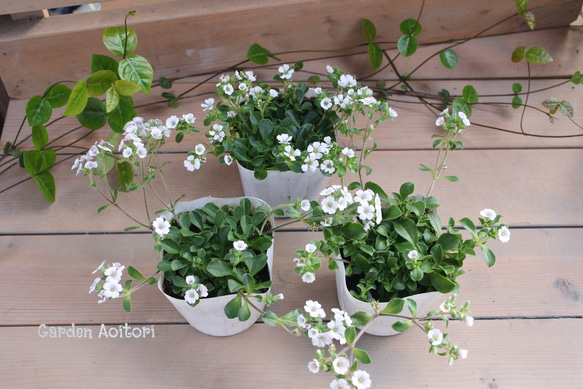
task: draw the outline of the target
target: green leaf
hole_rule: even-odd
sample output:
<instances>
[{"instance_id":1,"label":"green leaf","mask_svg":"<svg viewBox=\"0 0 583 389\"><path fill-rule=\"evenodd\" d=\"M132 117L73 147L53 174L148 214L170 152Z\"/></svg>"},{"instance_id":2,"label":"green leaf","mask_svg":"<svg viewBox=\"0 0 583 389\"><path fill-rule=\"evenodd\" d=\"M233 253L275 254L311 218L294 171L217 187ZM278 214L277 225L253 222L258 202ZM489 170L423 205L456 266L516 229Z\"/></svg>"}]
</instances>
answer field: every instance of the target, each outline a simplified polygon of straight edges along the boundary
<instances>
[{"instance_id":1,"label":"green leaf","mask_svg":"<svg viewBox=\"0 0 583 389\"><path fill-rule=\"evenodd\" d=\"M117 166L118 184L124 191L129 191L129 187L133 182L134 178L134 174L132 166L130 162L126 161L117 161Z\"/></svg>"},{"instance_id":2,"label":"green leaf","mask_svg":"<svg viewBox=\"0 0 583 389\"><path fill-rule=\"evenodd\" d=\"M91 69L91 73L95 73L101 70L109 70L117 74L119 64L116 60L108 56L97 54L93 54L92 58Z\"/></svg>"},{"instance_id":3,"label":"green leaf","mask_svg":"<svg viewBox=\"0 0 583 389\"><path fill-rule=\"evenodd\" d=\"M348 345L352 345L356 336L356 330L354 326L350 326L345 329L345 338Z\"/></svg>"},{"instance_id":4,"label":"green leaf","mask_svg":"<svg viewBox=\"0 0 583 389\"><path fill-rule=\"evenodd\" d=\"M406 300L409 312L410 312L413 317L416 317L417 315L417 305L415 301L415 300L407 298Z\"/></svg>"},{"instance_id":5,"label":"green leaf","mask_svg":"<svg viewBox=\"0 0 583 389\"><path fill-rule=\"evenodd\" d=\"M458 62L458 58L457 53L453 50L451 49L447 49L440 52L440 60L441 62L446 68L453 69L455 68Z\"/></svg>"},{"instance_id":6,"label":"green leaf","mask_svg":"<svg viewBox=\"0 0 583 389\"><path fill-rule=\"evenodd\" d=\"M458 97L453 100L452 105L452 113L456 116L459 112L463 112L468 116L466 117L470 117L472 113L472 110L470 106L466 103L464 99Z\"/></svg>"},{"instance_id":7,"label":"green leaf","mask_svg":"<svg viewBox=\"0 0 583 389\"><path fill-rule=\"evenodd\" d=\"M129 294L125 296L123 302L123 309L127 312L131 312L132 307L131 304L131 299L130 294Z\"/></svg>"},{"instance_id":8,"label":"green leaf","mask_svg":"<svg viewBox=\"0 0 583 389\"><path fill-rule=\"evenodd\" d=\"M109 27L103 30L102 39L105 46L111 53L119 57L123 57L132 53L137 48L137 35L133 29L128 27Z\"/></svg>"},{"instance_id":9,"label":"green leaf","mask_svg":"<svg viewBox=\"0 0 583 389\"><path fill-rule=\"evenodd\" d=\"M234 275L233 269L224 262L222 260L214 259L207 266L207 271L211 274L216 277L221 277L230 276Z\"/></svg>"},{"instance_id":10,"label":"green leaf","mask_svg":"<svg viewBox=\"0 0 583 389\"><path fill-rule=\"evenodd\" d=\"M353 321L353 325L358 327L362 327L366 325L373 317L373 315L367 312L359 311L354 314L351 317Z\"/></svg>"},{"instance_id":11,"label":"green leaf","mask_svg":"<svg viewBox=\"0 0 583 389\"><path fill-rule=\"evenodd\" d=\"M356 359L361 363L366 364L370 364L371 360L369 354L364 350L356 348L353 348L353 352Z\"/></svg>"},{"instance_id":12,"label":"green leaf","mask_svg":"<svg viewBox=\"0 0 583 389\"><path fill-rule=\"evenodd\" d=\"M536 26L536 18L534 14L530 12L525 12L523 15L525 21L531 30L534 30Z\"/></svg>"},{"instance_id":13,"label":"green leaf","mask_svg":"<svg viewBox=\"0 0 583 389\"><path fill-rule=\"evenodd\" d=\"M420 34L422 30L421 24L416 20L411 18L410 18L405 20L400 23L400 31L404 34L410 36L415 36Z\"/></svg>"},{"instance_id":14,"label":"green leaf","mask_svg":"<svg viewBox=\"0 0 583 389\"><path fill-rule=\"evenodd\" d=\"M521 15L523 14L525 10L528 6L529 0L515 0L516 8L517 8L517 12Z\"/></svg>"},{"instance_id":15,"label":"green leaf","mask_svg":"<svg viewBox=\"0 0 583 389\"><path fill-rule=\"evenodd\" d=\"M110 70L101 70L94 73L87 79L86 84L88 95L94 97L103 95L107 90L111 88L116 80L118 80L118 77L116 73Z\"/></svg>"},{"instance_id":16,"label":"green leaf","mask_svg":"<svg viewBox=\"0 0 583 389\"><path fill-rule=\"evenodd\" d=\"M402 199L404 200L414 193L414 184L411 182L405 182L407 183L403 183L400 187L399 193Z\"/></svg>"},{"instance_id":17,"label":"green leaf","mask_svg":"<svg viewBox=\"0 0 583 389\"><path fill-rule=\"evenodd\" d=\"M314 85L319 83L321 79L320 78L319 76L315 75L308 77L307 81L309 84L313 84Z\"/></svg>"},{"instance_id":18,"label":"green leaf","mask_svg":"<svg viewBox=\"0 0 583 389\"><path fill-rule=\"evenodd\" d=\"M245 301L241 306L239 309L237 317L238 317L239 321L248 321L251 315L249 304Z\"/></svg>"},{"instance_id":19,"label":"green leaf","mask_svg":"<svg viewBox=\"0 0 583 389\"><path fill-rule=\"evenodd\" d=\"M52 114L52 107L50 103L39 96L33 96L28 102L26 108L26 113L28 122L31 127L43 124L49 121Z\"/></svg>"},{"instance_id":20,"label":"green leaf","mask_svg":"<svg viewBox=\"0 0 583 389\"><path fill-rule=\"evenodd\" d=\"M542 102L542 105L549 109L550 114L554 114L558 111L564 115L568 117L573 117L574 113L574 110L572 106L568 101L564 100L560 100L556 98L550 98Z\"/></svg>"},{"instance_id":21,"label":"green leaf","mask_svg":"<svg viewBox=\"0 0 583 389\"><path fill-rule=\"evenodd\" d=\"M492 250L487 247L483 245L480 246L482 255L488 267L494 266L496 259L495 255Z\"/></svg>"},{"instance_id":22,"label":"green leaf","mask_svg":"<svg viewBox=\"0 0 583 389\"><path fill-rule=\"evenodd\" d=\"M450 233L445 233L440 235L437 242L443 249L445 251L450 251L455 250L459 247L460 241L460 240L457 235Z\"/></svg>"},{"instance_id":23,"label":"green leaf","mask_svg":"<svg viewBox=\"0 0 583 389\"><path fill-rule=\"evenodd\" d=\"M92 130L96 130L102 128L107 122L107 116L105 112L105 106L102 101L91 96L88 100L84 110L76 116L80 124L87 128Z\"/></svg>"},{"instance_id":24,"label":"green leaf","mask_svg":"<svg viewBox=\"0 0 583 389\"><path fill-rule=\"evenodd\" d=\"M108 114L108 122L112 130L118 133L123 133L123 129L126 123L133 119L137 114L134 108L133 101L131 97L124 96L120 96L119 104L115 109Z\"/></svg>"},{"instance_id":25,"label":"green leaf","mask_svg":"<svg viewBox=\"0 0 583 389\"><path fill-rule=\"evenodd\" d=\"M398 314L402 312L404 305L405 301L402 299L398 298L394 298L389 301L387 305L381 312L383 314Z\"/></svg>"},{"instance_id":26,"label":"green leaf","mask_svg":"<svg viewBox=\"0 0 583 389\"><path fill-rule=\"evenodd\" d=\"M269 311L262 315L262 319L264 323L271 326L275 326L279 323L279 319L277 315L274 313L270 311Z\"/></svg>"},{"instance_id":27,"label":"green leaf","mask_svg":"<svg viewBox=\"0 0 583 389\"><path fill-rule=\"evenodd\" d=\"M163 77L160 77L158 81L161 88L166 89L171 89L173 84L171 80L167 78L162 76Z\"/></svg>"},{"instance_id":28,"label":"green leaf","mask_svg":"<svg viewBox=\"0 0 583 389\"><path fill-rule=\"evenodd\" d=\"M374 23L367 19L363 18L362 20L361 18L361 23L363 34L365 39L368 44L372 43L376 37L376 28L374 24Z\"/></svg>"},{"instance_id":29,"label":"green leaf","mask_svg":"<svg viewBox=\"0 0 583 389\"><path fill-rule=\"evenodd\" d=\"M75 116L82 112L87 104L88 98L88 91L85 84L84 80L79 80L73 89L67 103L67 108L65 109L64 116Z\"/></svg>"},{"instance_id":30,"label":"green leaf","mask_svg":"<svg viewBox=\"0 0 583 389\"><path fill-rule=\"evenodd\" d=\"M431 272L433 273L428 273L428 276L432 284L436 290L442 293L448 293L452 291L456 287L456 283L445 277L435 272Z\"/></svg>"},{"instance_id":31,"label":"green leaf","mask_svg":"<svg viewBox=\"0 0 583 389\"><path fill-rule=\"evenodd\" d=\"M32 138L33 144L37 150L41 151L40 150L46 145L47 145L49 138L48 131L47 131L45 126L41 124L40 125L36 125L32 127Z\"/></svg>"},{"instance_id":32,"label":"green leaf","mask_svg":"<svg viewBox=\"0 0 583 389\"><path fill-rule=\"evenodd\" d=\"M407 218L400 221L394 224L395 231L403 238L413 245L417 245L418 239L417 228L413 220Z\"/></svg>"},{"instance_id":33,"label":"green leaf","mask_svg":"<svg viewBox=\"0 0 583 389\"><path fill-rule=\"evenodd\" d=\"M473 235L471 236L476 236L477 232L477 230L474 223L471 219L467 218L464 218L460 220L461 226Z\"/></svg>"},{"instance_id":34,"label":"green leaf","mask_svg":"<svg viewBox=\"0 0 583 389\"><path fill-rule=\"evenodd\" d=\"M132 266L128 266L128 273L130 276L131 277L140 281L143 281L147 279L136 269Z\"/></svg>"},{"instance_id":35,"label":"green leaf","mask_svg":"<svg viewBox=\"0 0 583 389\"><path fill-rule=\"evenodd\" d=\"M583 79L581 72L582 71L578 71L574 73L574 75L570 78L570 82L571 82L577 85L582 83Z\"/></svg>"},{"instance_id":36,"label":"green leaf","mask_svg":"<svg viewBox=\"0 0 583 389\"><path fill-rule=\"evenodd\" d=\"M521 107L523 102L521 98L518 96L514 96L512 100L512 108L517 109Z\"/></svg>"},{"instance_id":37,"label":"green leaf","mask_svg":"<svg viewBox=\"0 0 583 389\"><path fill-rule=\"evenodd\" d=\"M56 195L56 189L53 175L48 171L43 171L37 175L36 180L40 190L43 195L48 202L54 202Z\"/></svg>"},{"instance_id":38,"label":"green leaf","mask_svg":"<svg viewBox=\"0 0 583 389\"><path fill-rule=\"evenodd\" d=\"M404 332L410 328L413 324L413 321L411 320L400 320L402 321L398 321L392 325L392 327L395 331L400 332Z\"/></svg>"},{"instance_id":39,"label":"green leaf","mask_svg":"<svg viewBox=\"0 0 583 389\"><path fill-rule=\"evenodd\" d=\"M250 61L260 65L264 65L268 63L269 59L270 58L281 61L276 57L268 50L259 45L260 44L255 43L249 47L247 54L247 59Z\"/></svg>"},{"instance_id":40,"label":"green leaf","mask_svg":"<svg viewBox=\"0 0 583 389\"><path fill-rule=\"evenodd\" d=\"M519 62L523 60L526 56L527 49L523 46L516 48L513 52L511 58L512 62L518 63Z\"/></svg>"},{"instance_id":41,"label":"green leaf","mask_svg":"<svg viewBox=\"0 0 583 389\"><path fill-rule=\"evenodd\" d=\"M547 51L541 47L531 47L526 53L525 57L528 62L534 64L545 64L553 61L553 59Z\"/></svg>"},{"instance_id":42,"label":"green leaf","mask_svg":"<svg viewBox=\"0 0 583 389\"><path fill-rule=\"evenodd\" d=\"M406 36L401 36L398 41L397 44L398 51L405 57L411 56L411 55L415 53L418 47L418 42L414 37Z\"/></svg>"},{"instance_id":43,"label":"green leaf","mask_svg":"<svg viewBox=\"0 0 583 389\"><path fill-rule=\"evenodd\" d=\"M112 87L107 90L106 95L106 104L105 102L106 113L109 113L116 109L119 103L120 97L120 96L117 90L113 85Z\"/></svg>"},{"instance_id":44,"label":"green leaf","mask_svg":"<svg viewBox=\"0 0 583 389\"><path fill-rule=\"evenodd\" d=\"M140 91L141 91L141 87L138 85L130 81L124 80L117 80L114 84L116 89L120 95L127 96L131 96Z\"/></svg>"},{"instance_id":45,"label":"green leaf","mask_svg":"<svg viewBox=\"0 0 583 389\"><path fill-rule=\"evenodd\" d=\"M234 298L227 303L224 308L225 315L230 319L234 319L234 318L238 317L240 308L241 308L242 300L241 296L238 293Z\"/></svg>"},{"instance_id":46,"label":"green leaf","mask_svg":"<svg viewBox=\"0 0 583 389\"><path fill-rule=\"evenodd\" d=\"M369 61L371 65L372 69L376 69L381 65L383 57L383 55L382 51L379 46L375 43L369 43L368 46L368 51Z\"/></svg>"},{"instance_id":47,"label":"green leaf","mask_svg":"<svg viewBox=\"0 0 583 389\"><path fill-rule=\"evenodd\" d=\"M522 92L522 88L521 84L517 83L513 83L512 87L512 91L517 94L521 92Z\"/></svg>"},{"instance_id":48,"label":"green leaf","mask_svg":"<svg viewBox=\"0 0 583 389\"><path fill-rule=\"evenodd\" d=\"M141 91L146 94L149 94L153 78L153 68L145 58L137 55L132 55L121 60L119 66L119 74L121 79L133 82L134 83L141 87Z\"/></svg>"},{"instance_id":49,"label":"green leaf","mask_svg":"<svg viewBox=\"0 0 583 389\"><path fill-rule=\"evenodd\" d=\"M65 85L59 84L55 84L48 88L45 92L45 100L49 102L53 108L58 108L64 106L67 102L71 93L71 88Z\"/></svg>"},{"instance_id":50,"label":"green leaf","mask_svg":"<svg viewBox=\"0 0 583 389\"><path fill-rule=\"evenodd\" d=\"M477 92L473 86L471 85L466 85L463 89L462 94L463 98L466 102L468 104L473 104L478 103L478 101L479 97Z\"/></svg>"}]
</instances>

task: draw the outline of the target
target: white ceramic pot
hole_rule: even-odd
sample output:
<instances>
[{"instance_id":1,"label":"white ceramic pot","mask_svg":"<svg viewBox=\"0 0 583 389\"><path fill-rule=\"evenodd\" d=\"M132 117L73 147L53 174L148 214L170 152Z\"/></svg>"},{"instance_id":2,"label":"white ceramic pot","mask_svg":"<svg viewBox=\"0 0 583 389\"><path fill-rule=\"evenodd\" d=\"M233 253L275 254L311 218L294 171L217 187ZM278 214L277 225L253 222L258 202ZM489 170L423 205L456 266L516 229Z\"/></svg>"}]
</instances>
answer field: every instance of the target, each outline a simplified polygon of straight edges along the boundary
<instances>
[{"instance_id":1,"label":"white ceramic pot","mask_svg":"<svg viewBox=\"0 0 583 389\"><path fill-rule=\"evenodd\" d=\"M352 296L349 291L346 282L345 268L343 264L339 262L339 270L336 271L336 279L337 291L340 308L351 315L359 311L363 311L373 314L375 313L370 304L359 300ZM389 336L401 333L392 329L392 325L396 322L403 319L386 316L377 318L365 331L368 334L379 336ZM436 291L435 292L423 293L407 297L414 300L417 304L417 317L424 317L435 305L444 294ZM401 313L403 316L411 316L406 303ZM381 310L387 306L388 302L381 302L379 305Z\"/></svg>"},{"instance_id":2,"label":"white ceramic pot","mask_svg":"<svg viewBox=\"0 0 583 389\"><path fill-rule=\"evenodd\" d=\"M296 173L292 171L268 171L267 177L263 180L259 180L254 177L254 171L245 168L237 163L245 196L249 196L259 198L263 200L273 207L288 203L288 195L293 203L298 198L312 200L317 200L321 191L326 187L330 178L322 174L319 170L314 172L310 171L303 173Z\"/></svg>"},{"instance_id":3,"label":"white ceramic pot","mask_svg":"<svg viewBox=\"0 0 583 389\"><path fill-rule=\"evenodd\" d=\"M165 293L163 289L163 275L158 282L159 289L178 311L189 323L192 327L205 334L215 336L230 336L245 331L259 319L260 313L251 307L251 315L249 319L243 322L238 320L238 318L231 319L227 318L224 312L224 307L235 295L227 295L218 297L202 298L199 303L194 307L190 306L184 299L177 299ZM176 212L181 213L200 208L210 201L220 207L226 204L231 205L237 205L243 197L226 199L207 197L201 199L185 202L179 202L176 207ZM273 255L273 243L266 253L268 257L267 263L269 271L270 278L272 278ZM267 205L265 202L259 199L249 198L254 206ZM263 309L266 304L253 301L258 308ZM273 216L270 221L274 225Z\"/></svg>"}]
</instances>

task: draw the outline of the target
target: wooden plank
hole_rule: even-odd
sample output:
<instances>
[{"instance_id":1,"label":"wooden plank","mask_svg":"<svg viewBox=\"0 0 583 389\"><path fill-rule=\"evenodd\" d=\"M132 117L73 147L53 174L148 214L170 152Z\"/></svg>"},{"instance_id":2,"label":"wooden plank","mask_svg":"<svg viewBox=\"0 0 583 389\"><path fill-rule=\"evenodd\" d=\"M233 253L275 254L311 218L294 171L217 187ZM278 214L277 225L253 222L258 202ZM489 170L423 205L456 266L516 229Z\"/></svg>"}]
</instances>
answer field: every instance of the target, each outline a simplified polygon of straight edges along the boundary
<instances>
[{"instance_id":1,"label":"wooden plank","mask_svg":"<svg viewBox=\"0 0 583 389\"><path fill-rule=\"evenodd\" d=\"M3 0L0 10L0 15L23 13L48 9L85 4L88 4L92 2L91 0ZM100 0L100 2L106 2L112 0Z\"/></svg>"},{"instance_id":2,"label":"wooden plank","mask_svg":"<svg viewBox=\"0 0 583 389\"><path fill-rule=\"evenodd\" d=\"M230 66L235 58L244 58L250 43L258 42L276 52L292 50L337 50L361 45L360 18L372 19L380 28L385 21L388 25L417 15L420 3L403 5L375 0L359 1L358 13L338 0L317 1L305 0L263 2L255 0L209 3L202 7L193 6L193 2L182 0L177 2L148 5L138 8L138 15L130 21L141 41L149 44L139 46L137 53L150 59L159 76L173 77L179 74L189 74L214 70ZM8 60L1 64L0 71L11 98L26 98L45 89L50 83L58 80L83 78L84 69L88 69L92 52L106 53L101 44L99 31L118 20L121 25L126 9L115 9L100 12L77 15L74 20L46 18L33 25L27 22L0 27L0 51ZM452 0L440 0L426 4L424 12L422 43L440 41L471 36L488 26L515 12L514 4L505 0L498 0L479 7L473 3L455 4L457 17L451 17ZM538 18L539 28L564 26L575 20L581 7L581 0L571 0L558 4L549 0L531 1L532 8L541 7ZM494 34L527 30L525 22L514 19L488 32ZM378 42L395 42L401 33L396 29L385 31L379 30ZM173 20L172 31L182 31L168 39L167 25L159 20ZM76 47L74 60L67 59L71 52L70 47ZM191 36L201 36L201 30L206 38L193 40ZM283 21L274 15L287 15ZM480 24L474 22L479 17Z\"/></svg>"},{"instance_id":3,"label":"wooden plank","mask_svg":"<svg viewBox=\"0 0 583 389\"><path fill-rule=\"evenodd\" d=\"M583 190L583 179L576 168L581 165L583 156L579 149L526 150L458 150L450 155L448 174L459 176L460 183L439 182L433 194L442 200L441 213L444 222L449 216L457 220L463 217L477 216L480 210L487 207L505 215L505 222L513 226L581 226L579 215L583 214L583 199L579 195ZM53 172L56 178L57 200L52 205L46 202L34 183L30 181L19 186L0 198L4 222L0 228L0 233L29 233L32 225L35 232L101 231L120 231L132 224L124 215L114 209L109 209L98 216L95 210L106 202L95 191L88 187L88 179L74 174L69 161L54 167ZM243 195L236 166L225 166L210 158L202 170L190 174L182 169L183 154L164 155L164 160L172 161L174 165L169 170L166 178L175 198L185 193L189 199L206 196L229 197ZM432 165L436 152L432 150L420 151L389 150L374 152L367 162L374 170L368 180L375 181L388 192L397 191L402 182L411 181L416 184L418 193L425 194L429 186L431 175L419 171L419 164ZM135 192L119 200L126 202L125 210L146 220L139 193ZM13 173L22 178L20 171L11 171L4 176L7 182L14 182ZM347 177L346 183L351 183L354 177ZM161 208L155 203L153 210ZM329 183L337 183L336 178Z\"/></svg>"},{"instance_id":4,"label":"wooden plank","mask_svg":"<svg viewBox=\"0 0 583 389\"><path fill-rule=\"evenodd\" d=\"M298 339L277 328L257 324L244 333L226 338L202 336L187 325L155 325L155 338L137 339L98 339L98 327L93 327L93 338L39 338L38 327L0 327L0 336L5 352L0 355L3 384L12 388L41 386L45 388L126 388L130 386L146 386L170 388L199 387L220 389L269 387L286 388L327 388L333 377L329 374L311 374L306 365L317 354L307 339ZM434 388L503 388L577 388L583 377L579 364L583 356L583 349L574 345L582 325L582 319L563 319L559 320L524 320L480 321L471 329L452 326L449 335L462 347L470 350L468 358L449 367L443 358L428 354L425 335L412 330L398 336L383 338L366 336L361 343L370 350L373 363L364 367L370 373L374 387L409 388L415 387Z\"/></svg>"},{"instance_id":5,"label":"wooden plank","mask_svg":"<svg viewBox=\"0 0 583 389\"><path fill-rule=\"evenodd\" d=\"M84 324L107 323L185 323L183 319L165 299L155 286L143 288L133 296L133 311L128 314L122 310L121 301L112 301L98 305L96 295L86 293L94 277L91 273L102 260L136 266L144 275L153 272L160 256L153 251L153 243L149 234L127 234L122 235L78 235L0 236L0 269L9 276L0 286L0 326L8 326L71 323ZM459 301L470 300L473 315L477 318L502 318L583 316L583 263L579 260L583 245L580 228L567 229L513 229L510 243L491 242L490 246L498 256L495 267L487 268L480 255L468 258L464 267L467 273L459 278L461 286ZM275 239L274 278L273 293L284 293L285 299L272 306L272 310L281 315L301 306L308 300L317 300L328 310L338 306L334 274L325 267L316 274L317 280L312 284L304 284L294 270L295 251L302 248L312 239L321 239L321 233L299 232L278 232Z\"/></svg>"}]
</instances>

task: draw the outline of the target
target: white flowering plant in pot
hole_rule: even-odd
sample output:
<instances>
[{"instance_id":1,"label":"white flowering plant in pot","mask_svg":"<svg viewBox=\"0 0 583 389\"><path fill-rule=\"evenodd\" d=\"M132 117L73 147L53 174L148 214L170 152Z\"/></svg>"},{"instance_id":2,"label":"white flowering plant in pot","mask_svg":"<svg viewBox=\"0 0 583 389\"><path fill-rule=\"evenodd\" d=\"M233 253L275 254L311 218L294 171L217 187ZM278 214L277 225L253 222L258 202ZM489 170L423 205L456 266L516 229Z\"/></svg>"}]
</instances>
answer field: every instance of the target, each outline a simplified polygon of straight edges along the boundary
<instances>
[{"instance_id":1,"label":"white flowering plant in pot","mask_svg":"<svg viewBox=\"0 0 583 389\"><path fill-rule=\"evenodd\" d=\"M212 148L212 153L220 157L221 162L229 164L234 160L246 169L254 171L256 179L265 179L269 170L301 172L318 171L327 176L338 174L341 178L349 171L356 172L365 167L362 163L375 145L371 134L380 123L396 117L397 113L389 107L386 101L375 98L370 87L360 85L352 75L344 73L337 68L327 67L327 84L332 87L318 86L321 79L317 76L309 77L308 83L292 81L293 73L302 69L302 63L298 62L293 66L282 64L272 81L260 82L252 71L236 71L231 75L220 76L216 91L219 101L209 97L202 106L208 112L204 124L211 128L205 133ZM340 141L343 135L350 143L344 146ZM359 156L355 153L357 147L363 149ZM365 119L365 124L356 121L360 118Z\"/></svg>"},{"instance_id":2,"label":"white flowering plant in pot","mask_svg":"<svg viewBox=\"0 0 583 389\"><path fill-rule=\"evenodd\" d=\"M341 309L333 309L334 319L325 323L325 313L317 301L310 300L297 314L299 330L304 332L318 349L317 356L308 366L313 373L321 371L331 372L335 377L330 387L345 387L368 388L371 384L369 375L358 365L372 362L367 352L357 347L358 339L379 321L389 317L392 331L402 332L414 326L424 331L429 336L429 353L447 356L450 364L460 358L466 358L468 352L453 344L446 334L434 325L434 318L442 320L446 328L451 318L464 320L468 326L474 325L468 302L459 305L456 301L460 287L456 280L463 272L464 261L479 249L488 267L494 265L496 257L486 244L492 238L507 243L510 237L508 226L500 223L501 216L491 209L480 210L480 228L469 218L460 219L460 224L469 236L465 238L451 217L444 229L437 211L440 202L430 194L436 181L440 180L457 181L457 177L441 175L449 152L464 145L455 138L471 124L463 110L450 113L445 109L435 123L444 129L443 135L435 135L433 145L438 151L434 168L421 165L421 170L431 173L433 178L427 195L414 195L414 183L406 183L390 196L374 182L352 184L350 188L340 186L332 187L321 193L324 197L321 203L313 202L306 216L311 216L310 212L322 212L328 216L320 225L323 230L323 240L310 240L304 249L297 251L296 270L304 282L313 283L324 258L331 270L345 270L347 286L352 297L363 302L368 309L350 312L342 307L342 299L339 294ZM437 309L421 312L414 295L435 291L438 296L453 292ZM345 217L350 209L356 210L352 219Z\"/></svg>"}]
</instances>

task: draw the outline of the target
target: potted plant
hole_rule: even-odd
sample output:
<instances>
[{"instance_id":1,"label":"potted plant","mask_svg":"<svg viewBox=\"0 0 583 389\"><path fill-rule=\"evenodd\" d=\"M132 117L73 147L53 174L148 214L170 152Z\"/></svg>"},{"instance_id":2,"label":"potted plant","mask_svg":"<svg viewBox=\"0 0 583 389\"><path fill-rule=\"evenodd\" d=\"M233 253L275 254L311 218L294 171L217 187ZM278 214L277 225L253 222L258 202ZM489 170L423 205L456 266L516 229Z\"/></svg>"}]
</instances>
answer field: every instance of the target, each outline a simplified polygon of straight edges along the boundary
<instances>
[{"instance_id":1,"label":"potted plant","mask_svg":"<svg viewBox=\"0 0 583 389\"><path fill-rule=\"evenodd\" d=\"M207 99L203 105L207 113L205 125L211 127L206 133L211 145L213 154L220 156L220 161L229 164L234 160L238 166L245 194L265 199L272 206L286 203L289 195L293 201L296 197L315 199L328 182L327 177L337 173L342 178L348 170L358 172L370 150L365 145L372 140L372 132L381 122L398 116L385 101L374 98L372 89L360 85L353 76L327 66L327 77L332 88L316 86L321 80L316 75L307 79L314 87L302 82L294 83L292 77L295 71L301 70L303 64L299 62L292 66L285 64L280 66L272 82L260 82L252 71L237 71L232 75L224 75L219 78L216 93L220 99L216 105L213 98ZM365 118L365 124L355 122L359 116ZM358 147L362 148L362 153L358 154L354 151ZM341 144L342 139L349 141L347 146Z\"/></svg>"}]
</instances>

